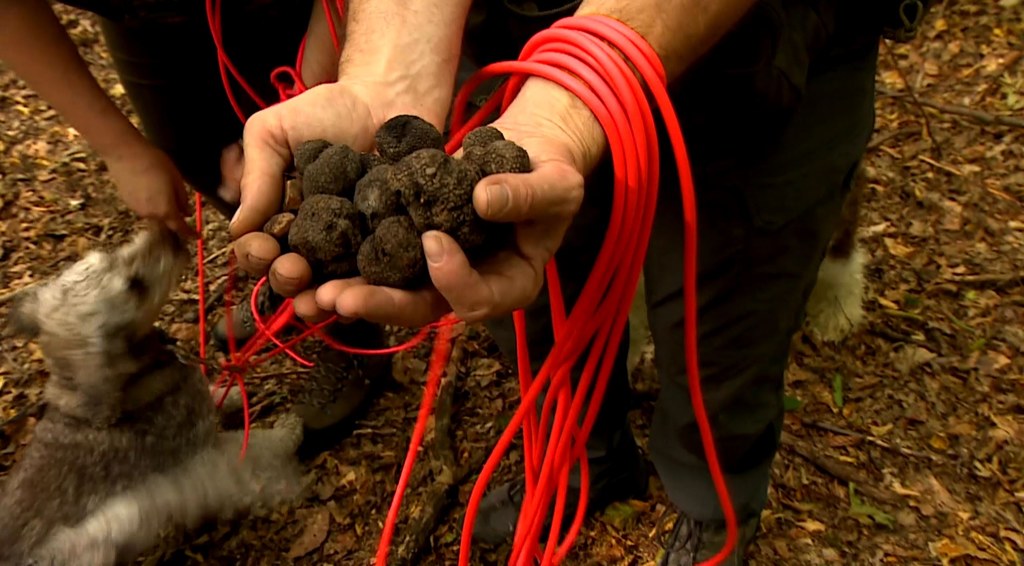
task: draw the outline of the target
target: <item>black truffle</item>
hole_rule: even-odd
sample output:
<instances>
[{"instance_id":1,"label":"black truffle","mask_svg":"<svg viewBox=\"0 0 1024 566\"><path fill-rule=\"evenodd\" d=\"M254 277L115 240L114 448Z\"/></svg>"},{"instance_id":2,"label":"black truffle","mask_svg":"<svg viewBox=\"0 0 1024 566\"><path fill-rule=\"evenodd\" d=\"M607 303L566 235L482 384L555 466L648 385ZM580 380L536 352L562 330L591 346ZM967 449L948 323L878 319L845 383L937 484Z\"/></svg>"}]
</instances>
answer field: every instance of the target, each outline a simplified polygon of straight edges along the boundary
<instances>
[{"instance_id":1,"label":"black truffle","mask_svg":"<svg viewBox=\"0 0 1024 566\"><path fill-rule=\"evenodd\" d=\"M331 146L331 143L326 140L320 139L315 139L303 142L297 147L294 153L293 160L296 169L301 175L309 165L315 161L324 150Z\"/></svg>"},{"instance_id":2,"label":"black truffle","mask_svg":"<svg viewBox=\"0 0 1024 566\"><path fill-rule=\"evenodd\" d=\"M485 146L474 146L464 151L462 158L476 165L485 176L501 173L525 173L531 170L530 158L525 149L508 140L498 140L490 143Z\"/></svg>"},{"instance_id":3,"label":"black truffle","mask_svg":"<svg viewBox=\"0 0 1024 566\"><path fill-rule=\"evenodd\" d=\"M462 146L465 150L474 147L484 147L495 141L500 141L505 139L503 133L498 129L491 126L484 126L473 129L463 137Z\"/></svg>"},{"instance_id":4,"label":"black truffle","mask_svg":"<svg viewBox=\"0 0 1024 566\"><path fill-rule=\"evenodd\" d=\"M383 157L375 153L368 152L360 153L360 159L362 167L362 171L364 176L378 166L389 163L389 161Z\"/></svg>"},{"instance_id":5,"label":"black truffle","mask_svg":"<svg viewBox=\"0 0 1024 566\"><path fill-rule=\"evenodd\" d=\"M359 250L357 260L360 274L369 284L405 289L415 288L423 284L427 277L426 263L418 231L411 218L407 216L393 216L383 220L372 235L366 238Z\"/></svg>"},{"instance_id":6,"label":"black truffle","mask_svg":"<svg viewBox=\"0 0 1024 566\"><path fill-rule=\"evenodd\" d=\"M362 167L359 154L346 145L342 144L335 144L322 151L315 161L307 166L302 175L302 181L303 199L307 199L314 195L322 194L336 196L351 199L355 184L362 175Z\"/></svg>"},{"instance_id":7,"label":"black truffle","mask_svg":"<svg viewBox=\"0 0 1024 566\"><path fill-rule=\"evenodd\" d=\"M420 234L429 230L440 230L454 238L467 253L483 244L487 234L486 222L477 215L472 203L472 196L475 185L481 177L479 169L471 163L448 156L445 152L435 149L424 149L414 152L396 164L396 173L401 179L402 201Z\"/></svg>"},{"instance_id":8,"label":"black truffle","mask_svg":"<svg viewBox=\"0 0 1024 566\"><path fill-rule=\"evenodd\" d=\"M316 283L336 278L351 277L357 275L357 253L363 239L359 215L352 201L339 197L321 194L311 196L303 201L288 232L288 243L290 248L307 260L313 272L313 278Z\"/></svg>"},{"instance_id":9,"label":"black truffle","mask_svg":"<svg viewBox=\"0 0 1024 566\"><path fill-rule=\"evenodd\" d=\"M356 183L354 198L354 203L361 214L370 230L376 230L379 224L386 218L407 213L401 202L401 186L403 179L399 177L394 165L386 164L374 168Z\"/></svg>"},{"instance_id":10,"label":"black truffle","mask_svg":"<svg viewBox=\"0 0 1024 566\"><path fill-rule=\"evenodd\" d=\"M419 117L412 115L398 115L386 121L376 133L375 138L377 152L386 159L392 162L396 162L418 150L430 148L431 149L444 150L444 137L433 125Z\"/></svg>"}]
</instances>

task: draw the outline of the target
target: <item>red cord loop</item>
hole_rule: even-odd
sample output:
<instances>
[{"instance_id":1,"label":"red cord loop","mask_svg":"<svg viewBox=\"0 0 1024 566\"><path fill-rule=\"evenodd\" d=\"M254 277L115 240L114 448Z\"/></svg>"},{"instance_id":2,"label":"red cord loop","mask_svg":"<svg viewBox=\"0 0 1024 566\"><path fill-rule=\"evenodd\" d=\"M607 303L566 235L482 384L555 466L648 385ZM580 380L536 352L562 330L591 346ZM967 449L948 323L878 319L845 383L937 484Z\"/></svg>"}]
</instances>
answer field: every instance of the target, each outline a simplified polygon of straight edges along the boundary
<instances>
[{"instance_id":1,"label":"red cord loop","mask_svg":"<svg viewBox=\"0 0 1024 566\"><path fill-rule=\"evenodd\" d=\"M566 313L554 259L546 267L555 344L535 377L526 346L525 313L514 312L521 404L482 469L467 506L461 541L459 565L468 565L472 528L479 503L492 474L521 428L523 434L525 493L516 528L510 565L558 564L565 558L582 525L589 486L585 444L597 414L625 326L647 248L658 194L660 155L653 110L645 93L650 92L667 128L680 180L684 234L683 248L684 346L689 388L712 479L725 517L727 535L724 547L704 564L719 564L732 552L738 540L738 524L721 468L701 392L697 342L696 270L697 260L695 196L683 136L665 87L666 77L660 60L643 38L622 22L603 16L566 17L530 39L517 60L491 64L476 72L459 91L453 105L448 153L457 152L466 133L479 126L496 110L506 110L528 77L540 77L555 82L581 99L597 118L607 137L615 171L613 197L608 229L588 281L570 312ZM228 283L225 290L229 353L217 381L226 396L233 383L242 390L246 440L250 426L243 374L283 352L305 367L314 365L291 350L298 342L315 335L330 347L356 354L389 354L408 349L436 331L423 398L397 489L387 515L375 563L385 565L402 500L451 349L451 326L459 322L452 314L423 328L407 343L381 350L358 349L336 342L322 331L338 317L311 326L296 320L290 298L267 321L260 317L256 297L266 280L260 279L249 298L257 333L239 349L232 334L230 293L236 276L233 256L229 256ZM218 63L226 95L242 123L247 120L229 85L229 72L261 109L267 106L237 72L226 55L221 41L220 0L206 0L208 21L218 53ZM299 72L307 43L302 39L295 68L279 67L269 77L282 101L307 90ZM470 97L484 81L496 76L508 79L470 119L465 116ZM202 237L198 244L200 322L200 355L205 358L205 300ZM571 467L578 466L582 490L576 510L565 509ZM341 48L328 0L321 0L335 48ZM585 355L579 383L573 386L569 374ZM553 519L543 547L540 540L544 519L550 514ZM277 337L286 328L298 329L299 335L285 342ZM201 199L196 195L196 228L202 235ZM561 537L562 518L573 512L570 530ZM538 419L535 403L542 394L546 396ZM255 357L268 343L277 346L268 353ZM344 14L343 1L335 0L335 9Z\"/></svg>"}]
</instances>

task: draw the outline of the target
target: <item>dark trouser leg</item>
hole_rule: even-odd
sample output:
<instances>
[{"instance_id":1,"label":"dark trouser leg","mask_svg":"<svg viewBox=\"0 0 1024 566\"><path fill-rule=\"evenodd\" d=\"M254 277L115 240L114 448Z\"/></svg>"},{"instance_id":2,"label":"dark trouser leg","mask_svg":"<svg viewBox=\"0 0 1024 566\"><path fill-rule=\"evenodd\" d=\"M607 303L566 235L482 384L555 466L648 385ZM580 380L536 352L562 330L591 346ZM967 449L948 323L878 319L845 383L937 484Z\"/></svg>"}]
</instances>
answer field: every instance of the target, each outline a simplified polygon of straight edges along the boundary
<instances>
[{"instance_id":1,"label":"dark trouser leg","mask_svg":"<svg viewBox=\"0 0 1024 566\"><path fill-rule=\"evenodd\" d=\"M756 517L764 506L771 464L778 446L783 414L783 379L791 337L802 321L804 306L838 220L854 169L873 128L874 47L809 79L804 99L777 142L755 157L739 154L703 159L696 177L699 215L699 338L702 390L734 506L741 518ZM722 514L706 463L688 391L682 345L681 227L679 189L666 175L645 270L650 323L655 343L655 358L662 385L653 420L650 446L652 458L670 498L688 517L700 521L721 520ZM700 138L688 142L700 146Z\"/></svg>"},{"instance_id":2,"label":"dark trouser leg","mask_svg":"<svg viewBox=\"0 0 1024 566\"><path fill-rule=\"evenodd\" d=\"M223 214L230 216L236 206L218 197L217 190L221 184L220 157L224 148L241 139L242 123L231 108L220 77L215 46L208 28L202 3L196 3L186 20L170 23L158 22L131 24L101 20L102 31L121 81L148 138L169 155L188 183L201 193ZM238 8L227 2L222 13L223 43L229 57L242 75L267 104L277 102L278 95L269 80L270 72L278 66L294 64L297 51L309 19L311 2L282 2L251 8ZM236 97L247 114L258 109L242 88L231 78L231 85Z\"/></svg>"},{"instance_id":3,"label":"dark trouser leg","mask_svg":"<svg viewBox=\"0 0 1024 566\"><path fill-rule=\"evenodd\" d=\"M586 283L601 246L610 210L611 188L607 181L611 173L610 165L604 165L588 180L584 202L556 256L565 307L568 315ZM588 442L588 454L592 460L611 454L617 449L633 442L627 420L631 393L626 366L628 336L624 334L604 396L604 400ZM534 376L539 370L552 348L553 338L547 287L545 286L535 302L526 309L528 345ZM508 359L514 364L517 360L514 327L510 316L489 323L488 328ZM579 378L579 373L585 360L581 359L572 376L575 384Z\"/></svg>"}]
</instances>

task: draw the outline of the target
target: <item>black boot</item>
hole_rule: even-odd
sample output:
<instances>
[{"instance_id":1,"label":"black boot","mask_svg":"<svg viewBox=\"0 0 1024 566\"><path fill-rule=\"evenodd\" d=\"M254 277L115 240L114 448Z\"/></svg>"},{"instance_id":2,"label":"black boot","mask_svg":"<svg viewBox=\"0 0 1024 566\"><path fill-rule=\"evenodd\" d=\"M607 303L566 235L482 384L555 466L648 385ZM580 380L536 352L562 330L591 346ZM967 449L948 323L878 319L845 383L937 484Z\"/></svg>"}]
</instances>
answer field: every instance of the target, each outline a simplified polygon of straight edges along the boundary
<instances>
[{"instance_id":1,"label":"black boot","mask_svg":"<svg viewBox=\"0 0 1024 566\"><path fill-rule=\"evenodd\" d=\"M588 518L601 511L614 502L643 498L647 495L649 475L646 464L641 456L632 436L627 430L616 448L599 457L589 458L590 484L586 514ZM482 498L473 531L473 541L489 545L496 545L509 541L513 536L523 498L524 482L520 480L500 485ZM567 491L562 533L566 532L574 518L579 499L579 484L578 473L574 470L570 477L570 485Z\"/></svg>"},{"instance_id":2,"label":"black boot","mask_svg":"<svg viewBox=\"0 0 1024 566\"><path fill-rule=\"evenodd\" d=\"M314 365L293 409L304 422L304 438L299 455L305 458L328 449L342 439L383 390L391 376L391 355L369 355L349 354L317 340L308 347L314 351L310 357ZM375 350L387 347L385 331L381 326L363 321L358 321L348 324L333 324L327 329L331 337L348 346Z\"/></svg>"},{"instance_id":3,"label":"black boot","mask_svg":"<svg viewBox=\"0 0 1024 566\"><path fill-rule=\"evenodd\" d=\"M726 541L726 528L723 522L701 522L693 520L679 512L673 530L664 544L657 566L693 566L709 559L720 551ZM754 540L759 524L759 517L755 516L739 523L739 540L731 553L721 565L726 566L742 566L746 563L744 557L746 551Z\"/></svg>"}]
</instances>

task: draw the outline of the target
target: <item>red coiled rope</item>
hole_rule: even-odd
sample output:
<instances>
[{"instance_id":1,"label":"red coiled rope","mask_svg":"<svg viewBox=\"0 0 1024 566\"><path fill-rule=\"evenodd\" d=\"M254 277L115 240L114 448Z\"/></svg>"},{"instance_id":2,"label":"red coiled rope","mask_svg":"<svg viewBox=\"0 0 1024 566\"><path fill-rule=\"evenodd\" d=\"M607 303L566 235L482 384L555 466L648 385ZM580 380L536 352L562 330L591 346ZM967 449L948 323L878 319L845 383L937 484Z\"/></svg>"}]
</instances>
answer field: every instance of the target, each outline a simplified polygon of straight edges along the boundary
<instances>
[{"instance_id":1,"label":"red coiled rope","mask_svg":"<svg viewBox=\"0 0 1024 566\"><path fill-rule=\"evenodd\" d=\"M738 539L738 526L716 450L700 387L697 340L696 272L697 237L695 199L683 137L665 87L665 75L659 59L642 37L617 20L599 16L565 18L531 39L518 60L492 64L477 72L459 92L453 109L451 138L446 149L452 154L459 148L463 136L500 106L504 111L530 75L556 82L586 102L606 133L616 172L611 216L605 240L587 283L570 314L566 317L554 260L546 267L555 339L554 347L537 375L532 377L525 339L525 313L514 312L522 399L520 406L485 465L471 495L463 528L459 564L468 564L472 528L479 503L490 477L521 427L523 431L526 488L509 564L524 565L534 560L553 565L564 559L579 531L584 515L589 481L585 445L600 405L643 264L657 200L660 154L652 110L644 94L644 85L651 91L667 127L680 178L684 225L684 344L690 392L709 467L726 521L727 535L724 547L704 564L720 564L732 551ZM439 327L420 411L399 482L380 541L376 564L385 564L400 505L450 349L446 328L456 321L449 316L430 327ZM316 332L333 347L353 351L324 337L319 330L334 319L309 328L292 321L291 302L287 301L267 326L257 317L258 333L232 361L239 377L246 358L268 339L279 346L262 360L283 351L303 362L289 347ZM581 498L568 533L559 539L571 465L580 465ZM469 97L485 79L505 75L510 78L470 120L464 118ZM207 0L211 30L220 53L222 76L230 100L244 122L227 84L225 68L235 72L228 62L219 39L219 5L213 10ZM272 336L288 323L306 330L297 338L284 345ZM585 351L587 356L576 392L571 391L570 370ZM543 552L540 547L540 531L554 497L553 519ZM548 388L539 421L534 403ZM643 82L632 72L626 61L632 62ZM250 305L255 314L256 287ZM577 420L586 407L582 426ZM290 94L279 87L283 99Z\"/></svg>"}]
</instances>

